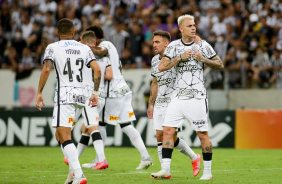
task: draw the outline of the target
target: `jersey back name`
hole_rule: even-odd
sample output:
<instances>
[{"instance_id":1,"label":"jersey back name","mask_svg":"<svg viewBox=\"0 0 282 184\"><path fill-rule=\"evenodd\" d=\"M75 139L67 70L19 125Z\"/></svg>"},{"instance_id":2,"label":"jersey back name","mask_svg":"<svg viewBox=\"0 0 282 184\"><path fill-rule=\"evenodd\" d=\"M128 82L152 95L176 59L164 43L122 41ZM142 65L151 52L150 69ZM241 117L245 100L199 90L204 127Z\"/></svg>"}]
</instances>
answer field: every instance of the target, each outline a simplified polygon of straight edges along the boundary
<instances>
[{"instance_id":1,"label":"jersey back name","mask_svg":"<svg viewBox=\"0 0 282 184\"><path fill-rule=\"evenodd\" d=\"M85 68L89 66L90 62L96 59L90 48L86 45L80 43L74 40L60 40L60 41L50 44L46 48L43 61L50 60L52 61L56 72L57 80L57 84L55 98L55 102L59 102L61 104L73 104L84 105L83 100L85 100L85 90L83 82L84 81L84 77L83 73L85 72Z\"/></svg>"}]
</instances>

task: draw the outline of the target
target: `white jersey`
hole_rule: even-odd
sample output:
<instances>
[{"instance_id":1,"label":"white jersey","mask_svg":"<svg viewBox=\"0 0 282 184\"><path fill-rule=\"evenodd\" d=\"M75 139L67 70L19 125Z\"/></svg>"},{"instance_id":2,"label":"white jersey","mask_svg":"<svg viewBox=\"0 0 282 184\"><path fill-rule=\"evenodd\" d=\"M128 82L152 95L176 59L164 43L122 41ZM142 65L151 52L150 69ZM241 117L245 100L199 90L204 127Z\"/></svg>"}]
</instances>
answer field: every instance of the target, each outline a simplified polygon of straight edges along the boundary
<instances>
[{"instance_id":1,"label":"white jersey","mask_svg":"<svg viewBox=\"0 0 282 184\"><path fill-rule=\"evenodd\" d=\"M102 57L104 58L97 59L97 62L101 70L101 79L99 89L99 96L103 98L107 97L106 96L105 83L105 71L108 66L112 66L111 65L109 57Z\"/></svg>"},{"instance_id":2,"label":"white jersey","mask_svg":"<svg viewBox=\"0 0 282 184\"><path fill-rule=\"evenodd\" d=\"M176 81L176 97L180 99L199 98L206 98L206 89L204 83L204 75L203 77L204 64L195 60L192 55L188 61L183 61L178 63L174 66L176 71L177 76ZM181 38L170 43L165 50L164 57L167 57L171 59L189 50L195 51L199 51L203 56L209 59L215 57L216 53L212 47L204 40L196 44L196 43L192 42L188 44L183 43Z\"/></svg>"},{"instance_id":3,"label":"white jersey","mask_svg":"<svg viewBox=\"0 0 282 184\"><path fill-rule=\"evenodd\" d=\"M85 90L83 81L84 79L83 73L85 72L85 66L89 67L90 62L96 59L90 48L86 45L80 43L74 40L62 40L48 45L45 51L43 62L46 60L52 60L53 64L56 71L57 79L57 84L56 91L54 99L55 103L64 104L76 104L84 106L85 100Z\"/></svg>"},{"instance_id":4,"label":"white jersey","mask_svg":"<svg viewBox=\"0 0 282 184\"><path fill-rule=\"evenodd\" d=\"M158 90L157 97L155 101L155 106L166 106L170 103L172 96L173 92L175 91L175 87L174 87L176 79L176 72L174 68L172 68L166 71L160 72L158 68L159 65L161 61L160 56L161 55L157 55L153 57L151 63L152 67L151 68L151 75L154 77L156 77L158 85Z\"/></svg>"},{"instance_id":5,"label":"white jersey","mask_svg":"<svg viewBox=\"0 0 282 184\"><path fill-rule=\"evenodd\" d=\"M107 49L108 53L107 56L110 60L110 61L112 68L113 74L113 78L108 82L106 84L107 93L108 93L107 97L111 97L113 98L121 96L123 96L128 93L131 93L131 91L129 87L125 81L121 73L121 70L122 66L119 57L118 53L115 47L111 42L107 41L102 41L99 45L99 47L103 47Z\"/></svg>"}]
</instances>

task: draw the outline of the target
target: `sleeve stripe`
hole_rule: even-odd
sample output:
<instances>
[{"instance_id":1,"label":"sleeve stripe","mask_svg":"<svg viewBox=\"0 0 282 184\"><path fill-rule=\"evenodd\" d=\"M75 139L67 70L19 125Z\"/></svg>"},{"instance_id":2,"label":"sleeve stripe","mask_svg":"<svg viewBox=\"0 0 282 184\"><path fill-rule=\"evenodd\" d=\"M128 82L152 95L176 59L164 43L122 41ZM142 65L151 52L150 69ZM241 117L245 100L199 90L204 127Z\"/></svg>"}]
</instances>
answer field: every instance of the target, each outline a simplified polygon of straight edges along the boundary
<instances>
[{"instance_id":1,"label":"sleeve stripe","mask_svg":"<svg viewBox=\"0 0 282 184\"><path fill-rule=\"evenodd\" d=\"M212 56L207 59L210 59L214 57L218 55L216 54Z\"/></svg>"},{"instance_id":2,"label":"sleeve stripe","mask_svg":"<svg viewBox=\"0 0 282 184\"><path fill-rule=\"evenodd\" d=\"M96 60L97 59L93 59L91 60L87 63L87 67L90 68L90 64L91 62Z\"/></svg>"},{"instance_id":3,"label":"sleeve stripe","mask_svg":"<svg viewBox=\"0 0 282 184\"><path fill-rule=\"evenodd\" d=\"M163 56L166 57L170 59L171 59L169 56L165 55Z\"/></svg>"}]
</instances>

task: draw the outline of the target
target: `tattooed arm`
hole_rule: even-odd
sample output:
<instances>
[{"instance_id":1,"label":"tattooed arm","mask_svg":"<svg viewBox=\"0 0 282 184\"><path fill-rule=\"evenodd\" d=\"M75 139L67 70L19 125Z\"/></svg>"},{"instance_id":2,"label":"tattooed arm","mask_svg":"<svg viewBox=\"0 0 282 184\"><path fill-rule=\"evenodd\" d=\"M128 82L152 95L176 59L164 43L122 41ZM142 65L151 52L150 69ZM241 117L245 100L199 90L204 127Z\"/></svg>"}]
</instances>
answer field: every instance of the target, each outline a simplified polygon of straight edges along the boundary
<instances>
[{"instance_id":1,"label":"tattooed arm","mask_svg":"<svg viewBox=\"0 0 282 184\"><path fill-rule=\"evenodd\" d=\"M222 70L224 68L223 63L219 57L220 56L214 56L213 58L209 59L206 58L199 53L201 52L195 51L194 52L194 56L193 54L194 59L200 62L202 62L208 66L213 69L217 69Z\"/></svg>"},{"instance_id":2,"label":"tattooed arm","mask_svg":"<svg viewBox=\"0 0 282 184\"><path fill-rule=\"evenodd\" d=\"M97 60L95 60L90 63L91 70L92 69L94 72L94 91L92 95L89 100L89 106L90 104L93 108L94 107L98 105L98 95L99 87L101 79L101 70L97 62L95 61Z\"/></svg>"},{"instance_id":3,"label":"tattooed arm","mask_svg":"<svg viewBox=\"0 0 282 184\"><path fill-rule=\"evenodd\" d=\"M148 107L147 114L148 118L152 119L153 117L153 111L154 105L157 95L158 90L158 86L156 77L153 77L153 78L150 91L150 95Z\"/></svg>"},{"instance_id":4,"label":"tattooed arm","mask_svg":"<svg viewBox=\"0 0 282 184\"><path fill-rule=\"evenodd\" d=\"M36 99L36 106L41 112L41 108L40 104L42 101L42 105L45 106L44 100L42 94L43 89L48 79L50 72L53 67L52 61L50 60L46 60L44 63L44 64L40 78L38 88Z\"/></svg>"},{"instance_id":5,"label":"tattooed arm","mask_svg":"<svg viewBox=\"0 0 282 184\"><path fill-rule=\"evenodd\" d=\"M168 70L178 63L179 62L183 61L187 61L191 56L192 52L191 50L187 51L186 51L180 55L175 57L171 59L167 57L163 57L161 61L161 63L160 63L158 68L160 72Z\"/></svg>"}]
</instances>

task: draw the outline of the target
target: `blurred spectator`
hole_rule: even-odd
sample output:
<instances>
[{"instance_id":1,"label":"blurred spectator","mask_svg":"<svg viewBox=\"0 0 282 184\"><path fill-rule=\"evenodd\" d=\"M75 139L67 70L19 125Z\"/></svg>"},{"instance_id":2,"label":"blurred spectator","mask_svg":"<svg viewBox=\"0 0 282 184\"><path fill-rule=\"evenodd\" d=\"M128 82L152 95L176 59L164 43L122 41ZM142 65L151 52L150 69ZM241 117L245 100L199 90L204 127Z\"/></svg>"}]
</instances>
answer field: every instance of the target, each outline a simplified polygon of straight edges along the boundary
<instances>
[{"instance_id":1,"label":"blurred spectator","mask_svg":"<svg viewBox=\"0 0 282 184\"><path fill-rule=\"evenodd\" d=\"M125 48L122 53L121 60L123 70L124 69L126 69L137 68L137 64L134 60L134 59L131 55L131 53L129 49Z\"/></svg>"},{"instance_id":2,"label":"blurred spectator","mask_svg":"<svg viewBox=\"0 0 282 184\"><path fill-rule=\"evenodd\" d=\"M21 25L23 39L27 39L30 35L33 29L33 26L31 20L30 22L30 17L28 15L24 15L21 20L22 20L22 27Z\"/></svg>"},{"instance_id":3,"label":"blurred spectator","mask_svg":"<svg viewBox=\"0 0 282 184\"><path fill-rule=\"evenodd\" d=\"M142 48L142 67L145 68L150 68L151 66L151 60L153 56L152 51L152 47L150 45L146 44L144 44Z\"/></svg>"},{"instance_id":4,"label":"blurred spectator","mask_svg":"<svg viewBox=\"0 0 282 184\"><path fill-rule=\"evenodd\" d=\"M144 42L144 37L142 33L142 30L141 25L137 24L139 23L134 23L132 27L132 31L129 38L128 43L128 48L130 49L131 55L134 60L138 65L139 68L142 67L142 46Z\"/></svg>"},{"instance_id":5,"label":"blurred spectator","mask_svg":"<svg viewBox=\"0 0 282 184\"><path fill-rule=\"evenodd\" d=\"M42 30L42 38L47 40L48 43L54 42L55 40L55 32L56 30L54 26L53 25L53 19L52 15L50 16L46 16L46 18L44 26Z\"/></svg>"},{"instance_id":6,"label":"blurred spectator","mask_svg":"<svg viewBox=\"0 0 282 184\"><path fill-rule=\"evenodd\" d=\"M229 50L224 61L225 66L225 70L227 70L229 88L240 88L242 83L241 72L241 68L242 60L237 58L235 53L235 49L233 48Z\"/></svg>"},{"instance_id":7,"label":"blurred spectator","mask_svg":"<svg viewBox=\"0 0 282 184\"><path fill-rule=\"evenodd\" d=\"M16 73L16 80L23 79L29 76L30 76L31 73L33 69L37 67L37 64L35 63L34 56L32 53L30 48L28 47L26 47L23 49L22 58L19 63L18 66Z\"/></svg>"},{"instance_id":8,"label":"blurred spectator","mask_svg":"<svg viewBox=\"0 0 282 184\"><path fill-rule=\"evenodd\" d=\"M123 30L122 31L122 27L124 23L119 21L120 20L116 20L114 24L115 28L115 29L110 32L109 41L110 41L116 46L119 56L121 56L124 49L126 45L127 40L129 37L130 36L129 33Z\"/></svg>"},{"instance_id":9,"label":"blurred spectator","mask_svg":"<svg viewBox=\"0 0 282 184\"><path fill-rule=\"evenodd\" d=\"M212 31L218 36L222 34L226 34L226 23L223 22L224 19L223 14L222 12L218 12L217 17L218 15L218 20L217 22L213 24L211 31Z\"/></svg>"},{"instance_id":10,"label":"blurred spectator","mask_svg":"<svg viewBox=\"0 0 282 184\"><path fill-rule=\"evenodd\" d=\"M271 69L271 63L270 63L268 54L266 53L264 48L260 47L257 50L256 55L253 61L252 60L251 68L254 73L253 75L253 79L258 82L260 88L267 88L271 85L269 83L272 75L273 73Z\"/></svg>"},{"instance_id":11,"label":"blurred spectator","mask_svg":"<svg viewBox=\"0 0 282 184\"><path fill-rule=\"evenodd\" d=\"M278 89L282 89L282 61L281 52L280 54L279 50L275 49L274 51L273 49L272 55L270 59L270 61L272 68L274 72L274 75L271 77L270 82L270 83L274 83L276 80L276 86Z\"/></svg>"},{"instance_id":12,"label":"blurred spectator","mask_svg":"<svg viewBox=\"0 0 282 184\"><path fill-rule=\"evenodd\" d=\"M14 38L12 40L12 46L16 49L16 53L17 52L19 57L22 57L22 51L25 46L26 48L26 44L27 45L25 40L23 39L22 32L20 28L16 29L14 36Z\"/></svg>"},{"instance_id":13,"label":"blurred spectator","mask_svg":"<svg viewBox=\"0 0 282 184\"><path fill-rule=\"evenodd\" d=\"M26 38L26 42L29 47L33 53L34 52L35 52L37 47L41 42L41 34L42 36L41 26L39 22L35 21L32 25L33 25L31 34Z\"/></svg>"}]
</instances>

